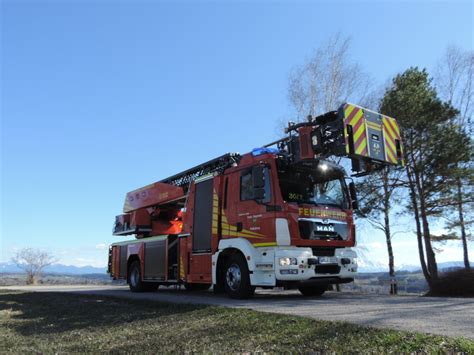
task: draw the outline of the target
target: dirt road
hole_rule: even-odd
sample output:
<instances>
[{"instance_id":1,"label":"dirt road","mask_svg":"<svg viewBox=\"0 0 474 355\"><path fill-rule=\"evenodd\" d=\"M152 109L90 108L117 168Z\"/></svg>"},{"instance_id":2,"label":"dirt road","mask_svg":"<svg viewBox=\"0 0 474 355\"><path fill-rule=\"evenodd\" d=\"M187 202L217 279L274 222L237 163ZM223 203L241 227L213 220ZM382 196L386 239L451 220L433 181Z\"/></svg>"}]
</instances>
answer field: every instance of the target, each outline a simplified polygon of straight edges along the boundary
<instances>
[{"instance_id":1,"label":"dirt road","mask_svg":"<svg viewBox=\"0 0 474 355\"><path fill-rule=\"evenodd\" d=\"M441 298L410 296L385 296L330 292L319 298L304 298L296 291L257 290L256 296L252 299L246 300L232 300L223 295L215 295L210 292L190 292L168 288L152 293L131 293L126 286L13 286L0 288L40 292L62 292L99 295L135 299L142 299L168 302L201 304L250 309L260 311L296 315L319 319L335 321L344 321L372 327L385 328L413 331L451 336L462 336L467 338L474 339L474 299L462 298Z\"/></svg>"}]
</instances>

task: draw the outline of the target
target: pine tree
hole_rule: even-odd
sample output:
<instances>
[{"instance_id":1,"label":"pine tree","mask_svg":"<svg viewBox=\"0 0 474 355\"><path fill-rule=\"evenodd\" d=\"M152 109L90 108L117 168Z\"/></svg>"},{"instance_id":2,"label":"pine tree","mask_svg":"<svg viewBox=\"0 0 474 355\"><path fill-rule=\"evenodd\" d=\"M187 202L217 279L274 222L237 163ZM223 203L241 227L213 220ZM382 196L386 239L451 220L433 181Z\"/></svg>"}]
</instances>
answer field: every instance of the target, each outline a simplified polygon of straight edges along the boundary
<instances>
[{"instance_id":1,"label":"pine tree","mask_svg":"<svg viewBox=\"0 0 474 355\"><path fill-rule=\"evenodd\" d=\"M408 211L414 216L420 261L424 275L430 287L438 277L438 272L430 227L430 220L441 216L447 212L446 203L442 198L448 191L452 191L453 185L449 183L457 175L457 166L466 159L465 148L466 136L454 128L453 123L458 111L449 104L441 101L438 97L426 70L420 70L416 68L410 68L393 79L392 86L386 91L381 104L381 112L392 117L396 117L401 127L405 152L405 183L410 198L406 206Z\"/></svg>"}]
</instances>

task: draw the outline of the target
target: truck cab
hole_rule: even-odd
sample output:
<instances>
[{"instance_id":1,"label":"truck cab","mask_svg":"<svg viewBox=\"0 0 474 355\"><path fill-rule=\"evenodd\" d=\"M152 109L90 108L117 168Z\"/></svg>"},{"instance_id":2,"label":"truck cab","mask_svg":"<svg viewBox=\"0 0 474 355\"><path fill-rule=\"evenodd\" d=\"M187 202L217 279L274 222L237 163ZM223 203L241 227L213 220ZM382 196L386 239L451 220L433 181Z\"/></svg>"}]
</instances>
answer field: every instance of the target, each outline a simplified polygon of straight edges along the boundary
<instances>
[{"instance_id":1,"label":"truck cab","mask_svg":"<svg viewBox=\"0 0 474 355\"><path fill-rule=\"evenodd\" d=\"M329 284L352 282L357 269L356 253L349 248L355 246L355 230L352 217L352 199L345 181L345 172L340 166L325 160L316 159L290 164L284 155L265 152L261 154L257 151L242 157L241 164L225 172L223 176L225 189L223 193L224 201L221 213L224 222L218 248L213 258L217 268L223 268L224 262L218 260L222 252L234 247L237 242L236 238L243 238L238 247L248 262L250 285L255 286L298 288L305 294L322 294ZM224 284L228 281L220 275L227 272L215 270L215 282ZM237 269L242 273L240 265Z\"/></svg>"}]
</instances>

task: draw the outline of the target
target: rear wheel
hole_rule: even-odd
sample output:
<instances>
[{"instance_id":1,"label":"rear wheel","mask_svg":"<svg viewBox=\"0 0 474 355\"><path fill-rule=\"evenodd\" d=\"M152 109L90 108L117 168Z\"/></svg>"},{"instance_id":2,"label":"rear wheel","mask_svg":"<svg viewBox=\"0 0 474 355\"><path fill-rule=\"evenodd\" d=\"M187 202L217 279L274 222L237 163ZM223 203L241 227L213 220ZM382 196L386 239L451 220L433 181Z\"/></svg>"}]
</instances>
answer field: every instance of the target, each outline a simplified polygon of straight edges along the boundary
<instances>
[{"instance_id":1,"label":"rear wheel","mask_svg":"<svg viewBox=\"0 0 474 355\"><path fill-rule=\"evenodd\" d=\"M224 287L226 292L231 298L242 299L248 298L252 296L255 291L255 287L251 286L250 281L248 265L246 261L243 256L239 254L231 255L227 261L224 273Z\"/></svg>"},{"instance_id":2,"label":"rear wheel","mask_svg":"<svg viewBox=\"0 0 474 355\"><path fill-rule=\"evenodd\" d=\"M143 282L141 279L140 261L136 260L130 265L128 275L128 279L130 290L133 292L149 292L156 291L160 284L153 282Z\"/></svg>"},{"instance_id":3,"label":"rear wheel","mask_svg":"<svg viewBox=\"0 0 474 355\"><path fill-rule=\"evenodd\" d=\"M304 296L319 296L323 295L326 290L327 286L299 286L298 289L302 294Z\"/></svg>"}]
</instances>

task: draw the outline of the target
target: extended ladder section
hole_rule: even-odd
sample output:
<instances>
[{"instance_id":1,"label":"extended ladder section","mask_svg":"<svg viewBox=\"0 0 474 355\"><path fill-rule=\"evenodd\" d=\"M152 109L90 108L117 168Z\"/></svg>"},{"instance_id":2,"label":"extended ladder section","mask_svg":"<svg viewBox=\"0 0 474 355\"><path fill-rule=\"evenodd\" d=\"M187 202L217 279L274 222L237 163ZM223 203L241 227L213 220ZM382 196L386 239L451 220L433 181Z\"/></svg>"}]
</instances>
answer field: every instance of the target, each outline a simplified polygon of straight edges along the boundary
<instances>
[{"instance_id":1,"label":"extended ladder section","mask_svg":"<svg viewBox=\"0 0 474 355\"><path fill-rule=\"evenodd\" d=\"M228 153L221 156L199 165L177 174L162 180L159 182L179 186L183 186L186 190L190 183L200 177L209 174L215 173L220 174L226 169L238 163L241 157L238 153Z\"/></svg>"}]
</instances>

